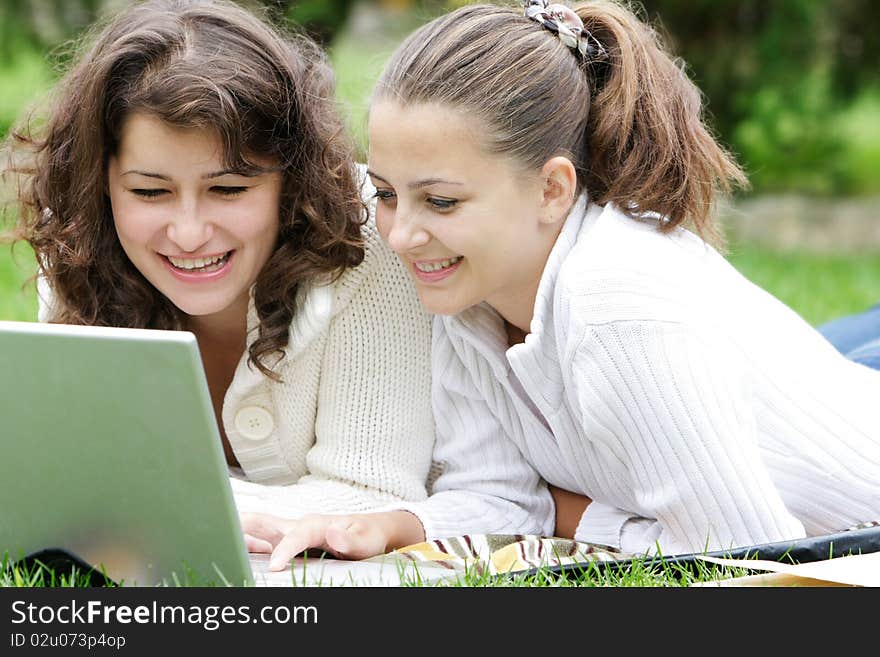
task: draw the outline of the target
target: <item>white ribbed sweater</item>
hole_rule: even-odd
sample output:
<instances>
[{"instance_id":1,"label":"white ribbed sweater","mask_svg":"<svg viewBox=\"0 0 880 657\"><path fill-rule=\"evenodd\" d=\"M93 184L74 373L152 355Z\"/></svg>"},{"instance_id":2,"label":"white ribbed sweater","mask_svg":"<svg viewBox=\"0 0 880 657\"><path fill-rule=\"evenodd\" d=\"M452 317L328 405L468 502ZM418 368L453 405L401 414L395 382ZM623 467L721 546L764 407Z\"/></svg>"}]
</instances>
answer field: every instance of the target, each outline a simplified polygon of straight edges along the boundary
<instances>
[{"instance_id":1,"label":"white ribbed sweater","mask_svg":"<svg viewBox=\"0 0 880 657\"><path fill-rule=\"evenodd\" d=\"M880 373L844 359L823 337L788 307L748 281L709 246L684 229L661 235L654 220L632 220L610 205L604 208L580 201L567 220L542 274L529 334L524 343L508 348L502 319L486 303L434 321L434 410L438 432L435 458L446 466L427 502L404 506L420 517L430 537L472 532L553 533L553 505L537 475L558 486L594 499L582 518L575 538L639 553L660 550L669 554L762 543L830 532L880 516Z\"/></svg>"}]
</instances>

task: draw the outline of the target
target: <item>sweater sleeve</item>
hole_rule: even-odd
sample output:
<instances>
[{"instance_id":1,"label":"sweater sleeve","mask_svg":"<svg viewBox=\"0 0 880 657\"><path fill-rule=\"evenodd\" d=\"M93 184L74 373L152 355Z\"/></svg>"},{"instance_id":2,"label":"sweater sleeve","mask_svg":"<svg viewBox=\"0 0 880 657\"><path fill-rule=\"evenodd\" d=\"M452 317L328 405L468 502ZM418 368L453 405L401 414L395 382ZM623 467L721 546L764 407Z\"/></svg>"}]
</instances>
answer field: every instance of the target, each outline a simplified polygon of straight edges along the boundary
<instances>
[{"instance_id":1,"label":"sweater sleeve","mask_svg":"<svg viewBox=\"0 0 880 657\"><path fill-rule=\"evenodd\" d=\"M585 511L576 533L576 539L617 545L626 552L671 554L720 549L804 537L803 525L787 510L759 452L749 377L735 349L708 331L698 331L684 324L630 321L587 327L572 359L575 396L586 432L619 466L606 472L610 499L599 499Z\"/></svg>"},{"instance_id":2,"label":"sweater sleeve","mask_svg":"<svg viewBox=\"0 0 880 657\"><path fill-rule=\"evenodd\" d=\"M37 321L43 323L49 322L56 311L54 294L48 281L42 274L38 274L36 282L38 303L38 312Z\"/></svg>"},{"instance_id":3,"label":"sweater sleeve","mask_svg":"<svg viewBox=\"0 0 880 657\"><path fill-rule=\"evenodd\" d=\"M469 372L454 351L439 322L435 320L435 333L433 354L434 374L434 412L437 436L434 458L440 473L434 483L431 496L424 502L396 506L415 514L423 524L427 539L469 534L534 534L548 536L553 534L555 518L553 501L545 482L523 456L473 386Z\"/></svg>"}]
</instances>

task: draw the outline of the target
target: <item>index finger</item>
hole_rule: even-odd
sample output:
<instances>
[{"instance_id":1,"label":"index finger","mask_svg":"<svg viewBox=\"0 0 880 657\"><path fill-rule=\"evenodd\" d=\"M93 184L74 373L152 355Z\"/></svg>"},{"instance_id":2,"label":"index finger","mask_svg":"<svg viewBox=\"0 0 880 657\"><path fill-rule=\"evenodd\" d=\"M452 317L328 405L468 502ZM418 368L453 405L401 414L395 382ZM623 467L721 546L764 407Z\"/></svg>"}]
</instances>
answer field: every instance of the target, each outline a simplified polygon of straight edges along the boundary
<instances>
[{"instance_id":1,"label":"index finger","mask_svg":"<svg viewBox=\"0 0 880 657\"><path fill-rule=\"evenodd\" d=\"M293 526L276 545L272 553L269 564L269 570L278 571L287 568L293 558L310 548L326 548L325 532L328 522L325 518L313 518L295 522Z\"/></svg>"}]
</instances>

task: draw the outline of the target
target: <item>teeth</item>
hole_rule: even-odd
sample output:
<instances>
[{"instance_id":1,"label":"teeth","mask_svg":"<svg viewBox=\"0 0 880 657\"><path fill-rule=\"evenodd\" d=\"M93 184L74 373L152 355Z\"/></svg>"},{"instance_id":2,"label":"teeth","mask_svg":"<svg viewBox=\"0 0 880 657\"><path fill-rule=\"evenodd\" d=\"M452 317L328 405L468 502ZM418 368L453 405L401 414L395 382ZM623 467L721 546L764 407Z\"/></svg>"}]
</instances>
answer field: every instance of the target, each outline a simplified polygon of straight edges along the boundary
<instances>
[{"instance_id":1,"label":"teeth","mask_svg":"<svg viewBox=\"0 0 880 657\"><path fill-rule=\"evenodd\" d=\"M433 263L415 263L416 268L423 272L428 273L441 270L449 267L461 260L462 256L458 256L453 258Z\"/></svg>"},{"instance_id":2,"label":"teeth","mask_svg":"<svg viewBox=\"0 0 880 657\"><path fill-rule=\"evenodd\" d=\"M209 258L182 258L167 256L168 260L177 268L187 270L194 270L207 268L224 263L228 259L229 253ZM215 270L220 267L213 267L211 271Z\"/></svg>"}]
</instances>

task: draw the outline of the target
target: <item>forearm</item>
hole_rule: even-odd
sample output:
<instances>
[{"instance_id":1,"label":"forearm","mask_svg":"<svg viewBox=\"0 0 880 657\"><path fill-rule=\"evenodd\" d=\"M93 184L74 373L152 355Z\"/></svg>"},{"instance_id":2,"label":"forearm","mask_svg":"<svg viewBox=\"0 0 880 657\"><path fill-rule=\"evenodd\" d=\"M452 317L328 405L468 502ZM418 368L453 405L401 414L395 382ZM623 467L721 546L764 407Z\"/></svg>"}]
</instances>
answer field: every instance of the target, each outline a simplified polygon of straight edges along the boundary
<instances>
[{"instance_id":1,"label":"forearm","mask_svg":"<svg viewBox=\"0 0 880 657\"><path fill-rule=\"evenodd\" d=\"M389 552L396 549L425 541L425 532L421 522L416 515L408 511L401 510L366 514L367 519L380 525L387 540L385 552Z\"/></svg>"},{"instance_id":2,"label":"forearm","mask_svg":"<svg viewBox=\"0 0 880 657\"><path fill-rule=\"evenodd\" d=\"M558 488L550 484L549 489L553 497L555 505L555 525L554 536L573 539L579 523L585 511L591 502L590 498L582 495Z\"/></svg>"}]
</instances>

